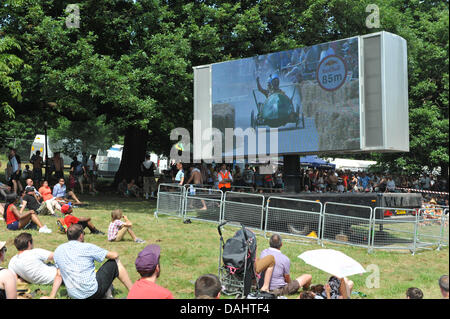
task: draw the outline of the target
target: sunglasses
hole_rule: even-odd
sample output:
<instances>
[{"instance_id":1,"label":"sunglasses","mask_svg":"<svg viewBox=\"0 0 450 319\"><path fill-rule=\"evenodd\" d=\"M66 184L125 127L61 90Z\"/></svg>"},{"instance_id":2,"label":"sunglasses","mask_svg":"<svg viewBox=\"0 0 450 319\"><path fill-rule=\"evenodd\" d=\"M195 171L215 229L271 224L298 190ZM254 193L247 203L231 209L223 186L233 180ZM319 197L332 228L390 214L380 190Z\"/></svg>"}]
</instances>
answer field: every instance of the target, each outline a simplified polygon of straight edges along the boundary
<instances>
[{"instance_id":1,"label":"sunglasses","mask_svg":"<svg viewBox=\"0 0 450 319\"><path fill-rule=\"evenodd\" d=\"M7 252L7 247L3 247L1 250L1 251L3 254Z\"/></svg>"}]
</instances>

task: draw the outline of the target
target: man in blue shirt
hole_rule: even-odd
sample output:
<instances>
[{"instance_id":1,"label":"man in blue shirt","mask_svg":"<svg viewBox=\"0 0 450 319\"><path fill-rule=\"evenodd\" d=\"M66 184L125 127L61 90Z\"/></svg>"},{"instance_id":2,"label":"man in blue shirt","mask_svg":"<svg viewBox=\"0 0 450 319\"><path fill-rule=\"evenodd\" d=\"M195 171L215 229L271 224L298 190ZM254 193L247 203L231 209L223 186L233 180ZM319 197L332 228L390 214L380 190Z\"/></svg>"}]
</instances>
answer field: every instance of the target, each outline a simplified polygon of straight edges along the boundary
<instances>
[{"instance_id":1,"label":"man in blue shirt","mask_svg":"<svg viewBox=\"0 0 450 319\"><path fill-rule=\"evenodd\" d=\"M69 297L76 299L99 299L103 298L111 286L115 278L118 278L129 291L132 286L132 283L126 270L118 258L118 252L108 251L93 244L84 242L84 234L83 227L78 224L72 224L67 231L68 242L57 247L54 253L54 258L55 264L58 270L50 296L50 298L55 298L60 285L64 282ZM95 262L102 262L105 258L109 259L95 272Z\"/></svg>"},{"instance_id":2,"label":"man in blue shirt","mask_svg":"<svg viewBox=\"0 0 450 319\"><path fill-rule=\"evenodd\" d=\"M81 204L81 203L77 197L74 193L74 192L69 190L67 193L66 188L66 187L64 178L60 178L58 184L56 184L53 188L52 196L53 195L59 202L59 200L63 200L71 198L75 201L76 204Z\"/></svg>"},{"instance_id":3,"label":"man in blue shirt","mask_svg":"<svg viewBox=\"0 0 450 319\"><path fill-rule=\"evenodd\" d=\"M361 176L358 177L358 181L359 185L362 189L362 191L365 191L368 187L370 179L370 178L364 171L363 173L362 171Z\"/></svg>"}]
</instances>

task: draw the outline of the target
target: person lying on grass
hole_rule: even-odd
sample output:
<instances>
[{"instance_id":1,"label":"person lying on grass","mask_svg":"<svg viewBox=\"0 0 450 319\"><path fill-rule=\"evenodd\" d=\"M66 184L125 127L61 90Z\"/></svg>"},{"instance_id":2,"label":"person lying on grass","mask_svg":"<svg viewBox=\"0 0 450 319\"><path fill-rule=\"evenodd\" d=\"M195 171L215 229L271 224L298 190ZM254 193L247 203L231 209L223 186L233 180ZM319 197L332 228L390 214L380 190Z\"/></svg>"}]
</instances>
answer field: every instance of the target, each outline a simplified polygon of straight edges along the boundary
<instances>
[{"instance_id":1,"label":"person lying on grass","mask_svg":"<svg viewBox=\"0 0 450 319\"><path fill-rule=\"evenodd\" d=\"M136 243L145 243L145 241L139 238L138 239L132 229L132 223L128 220L127 216L123 216L123 214L121 210L118 209L111 212L111 216L112 220L109 227L108 232L108 240L112 242L117 242L121 241L126 233L128 232L132 238ZM123 217L124 221L121 220Z\"/></svg>"},{"instance_id":2,"label":"person lying on grass","mask_svg":"<svg viewBox=\"0 0 450 319\"><path fill-rule=\"evenodd\" d=\"M88 228L92 234L96 234L105 235L105 233L98 230L93 224L90 217L76 217L72 215L73 211L72 206L69 202L69 204L64 204L61 208L61 212L65 215L64 219L57 219L57 223L60 229L60 231L65 233L68 228L73 224L77 224L81 225L83 229Z\"/></svg>"}]
</instances>

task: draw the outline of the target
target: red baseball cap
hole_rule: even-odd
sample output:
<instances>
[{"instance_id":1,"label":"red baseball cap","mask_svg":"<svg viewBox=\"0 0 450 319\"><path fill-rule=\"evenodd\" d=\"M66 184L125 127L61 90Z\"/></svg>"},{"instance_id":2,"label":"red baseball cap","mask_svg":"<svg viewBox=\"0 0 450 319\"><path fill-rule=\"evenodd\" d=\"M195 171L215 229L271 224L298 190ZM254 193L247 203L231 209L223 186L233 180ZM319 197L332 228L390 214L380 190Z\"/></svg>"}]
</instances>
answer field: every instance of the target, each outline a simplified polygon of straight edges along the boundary
<instances>
[{"instance_id":1,"label":"red baseball cap","mask_svg":"<svg viewBox=\"0 0 450 319\"><path fill-rule=\"evenodd\" d=\"M70 213L72 210L72 206L68 204L64 204L61 208L61 212L64 214Z\"/></svg>"}]
</instances>

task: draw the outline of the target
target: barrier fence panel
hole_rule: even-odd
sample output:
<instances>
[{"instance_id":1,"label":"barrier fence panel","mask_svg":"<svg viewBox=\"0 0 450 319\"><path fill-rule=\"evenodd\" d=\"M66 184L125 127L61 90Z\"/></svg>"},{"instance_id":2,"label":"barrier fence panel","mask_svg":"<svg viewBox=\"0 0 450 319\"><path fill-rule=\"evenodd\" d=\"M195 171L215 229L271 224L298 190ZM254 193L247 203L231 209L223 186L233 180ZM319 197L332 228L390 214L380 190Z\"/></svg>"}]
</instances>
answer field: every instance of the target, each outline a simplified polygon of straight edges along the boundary
<instances>
[{"instance_id":1,"label":"barrier fence panel","mask_svg":"<svg viewBox=\"0 0 450 319\"><path fill-rule=\"evenodd\" d=\"M265 199L263 195L244 193L228 191L224 195L222 219L232 223L242 223L245 227L261 230L263 229L264 203Z\"/></svg>"},{"instance_id":2,"label":"barrier fence panel","mask_svg":"<svg viewBox=\"0 0 450 319\"><path fill-rule=\"evenodd\" d=\"M444 213L444 207L434 207L432 208L423 208L419 210L418 222L417 233L417 237L416 241L418 246L440 246L442 233L442 225Z\"/></svg>"},{"instance_id":3,"label":"barrier fence panel","mask_svg":"<svg viewBox=\"0 0 450 319\"><path fill-rule=\"evenodd\" d=\"M266 193L284 193L286 189L279 187L273 187L267 188L269 187L251 186L247 186L231 185L231 190L235 192L253 193L257 193L256 194L261 192Z\"/></svg>"},{"instance_id":4,"label":"barrier fence panel","mask_svg":"<svg viewBox=\"0 0 450 319\"><path fill-rule=\"evenodd\" d=\"M208 188L196 187L189 187L185 189L184 212L184 219L194 219L207 221L219 223L221 218L222 205L223 201L223 192L220 190Z\"/></svg>"},{"instance_id":5,"label":"barrier fence panel","mask_svg":"<svg viewBox=\"0 0 450 319\"><path fill-rule=\"evenodd\" d=\"M177 184L160 184L158 187L157 204L157 208L155 212L155 217L159 214L173 215L175 216L182 217L184 208L184 187Z\"/></svg>"},{"instance_id":6,"label":"barrier fence panel","mask_svg":"<svg viewBox=\"0 0 450 319\"><path fill-rule=\"evenodd\" d=\"M371 249L400 250L408 250L415 254L417 246L416 241L417 243L418 211L415 209L395 208L389 207L376 207L373 214L372 227Z\"/></svg>"},{"instance_id":7,"label":"barrier fence panel","mask_svg":"<svg viewBox=\"0 0 450 319\"><path fill-rule=\"evenodd\" d=\"M321 241L326 241L349 245L370 248L371 232L371 223L373 211L372 207L358 205L346 204L331 202L326 202L323 209L321 232Z\"/></svg>"},{"instance_id":8,"label":"barrier fence panel","mask_svg":"<svg viewBox=\"0 0 450 319\"><path fill-rule=\"evenodd\" d=\"M449 240L449 207L445 208L443 214L441 218L441 226L440 237L439 248L441 248L443 246L448 246Z\"/></svg>"},{"instance_id":9,"label":"barrier fence panel","mask_svg":"<svg viewBox=\"0 0 450 319\"><path fill-rule=\"evenodd\" d=\"M302 238L315 240L320 244L321 222L323 205L319 202L282 197L270 196L267 201L265 219L264 234L266 237L266 232L273 232L280 233Z\"/></svg>"}]
</instances>

